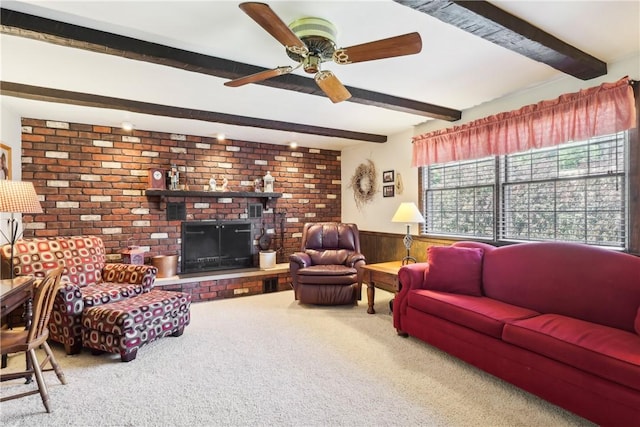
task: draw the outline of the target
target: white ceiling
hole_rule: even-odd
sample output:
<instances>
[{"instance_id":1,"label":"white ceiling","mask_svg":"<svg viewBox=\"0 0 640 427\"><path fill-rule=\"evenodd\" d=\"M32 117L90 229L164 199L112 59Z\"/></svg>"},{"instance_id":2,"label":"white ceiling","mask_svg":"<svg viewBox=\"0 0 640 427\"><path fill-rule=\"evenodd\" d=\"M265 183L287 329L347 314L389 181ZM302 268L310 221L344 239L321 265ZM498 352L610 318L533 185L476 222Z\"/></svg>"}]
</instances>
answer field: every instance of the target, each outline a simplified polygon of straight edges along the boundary
<instances>
[{"instance_id":1,"label":"white ceiling","mask_svg":"<svg viewBox=\"0 0 640 427\"><path fill-rule=\"evenodd\" d=\"M327 64L345 85L464 111L477 105L560 78L572 78L544 64L531 60L394 1L267 1L272 8L286 24L303 16L317 16L330 20L338 29L338 45L344 47L415 31L422 35L423 51L416 55L347 65ZM332 104L327 98L253 84L237 88L223 87L224 79L165 66L3 34L0 38L1 59L0 78L6 81L228 114L383 135L394 135L426 121L427 117L348 102ZM284 65L294 65L281 45L238 8L238 1L51 1L2 1L2 7L56 20L267 68ZM492 1L495 5L609 64L635 54L640 50L640 1ZM231 139L282 144L295 140L302 146L335 149L361 143L353 140L146 115L128 112L42 102L3 96L1 105L27 117L117 126L123 121L130 121L139 129L208 136L223 132Z\"/></svg>"}]
</instances>

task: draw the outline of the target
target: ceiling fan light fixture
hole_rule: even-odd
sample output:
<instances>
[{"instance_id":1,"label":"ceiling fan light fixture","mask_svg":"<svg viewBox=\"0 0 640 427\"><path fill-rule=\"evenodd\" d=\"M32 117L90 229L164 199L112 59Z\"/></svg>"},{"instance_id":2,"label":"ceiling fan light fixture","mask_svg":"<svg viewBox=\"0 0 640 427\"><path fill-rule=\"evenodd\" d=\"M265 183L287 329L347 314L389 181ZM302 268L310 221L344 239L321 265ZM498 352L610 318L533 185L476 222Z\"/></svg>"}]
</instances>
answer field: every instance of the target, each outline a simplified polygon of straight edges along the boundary
<instances>
[{"instance_id":1,"label":"ceiling fan light fixture","mask_svg":"<svg viewBox=\"0 0 640 427\"><path fill-rule=\"evenodd\" d=\"M304 60L303 65L304 71L311 74L314 74L320 71L321 58L315 55L310 55Z\"/></svg>"}]
</instances>

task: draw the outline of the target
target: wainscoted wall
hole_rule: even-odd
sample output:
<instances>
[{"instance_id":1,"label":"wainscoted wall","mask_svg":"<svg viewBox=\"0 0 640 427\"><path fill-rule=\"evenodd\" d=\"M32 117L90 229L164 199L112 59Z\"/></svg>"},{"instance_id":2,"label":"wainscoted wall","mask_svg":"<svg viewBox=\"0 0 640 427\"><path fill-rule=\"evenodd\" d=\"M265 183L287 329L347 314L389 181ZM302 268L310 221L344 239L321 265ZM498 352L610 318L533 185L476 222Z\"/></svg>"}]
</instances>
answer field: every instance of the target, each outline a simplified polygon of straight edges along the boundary
<instances>
[{"instance_id":1,"label":"wainscoted wall","mask_svg":"<svg viewBox=\"0 0 640 427\"><path fill-rule=\"evenodd\" d=\"M366 255L368 265L369 264L392 261L399 261L406 256L406 249L403 242L404 235L366 231L360 230L361 251ZM454 240L438 239L428 238L424 236L412 236L413 240L410 252L411 256L416 258L417 262L427 262L426 254L428 246L448 246L454 243Z\"/></svg>"},{"instance_id":2,"label":"wainscoted wall","mask_svg":"<svg viewBox=\"0 0 640 427\"><path fill-rule=\"evenodd\" d=\"M284 236L277 262L285 262L292 251L298 249L303 223L310 221L339 221L341 213L341 166L340 152L305 148L291 149L285 146L229 140L219 142L214 138L136 130L129 132L112 127L22 118L22 179L33 182L42 202L44 214L24 215L25 237L94 234L103 237L108 254L119 254L129 243L149 247L147 258L159 254L174 254L180 251L180 220L167 220L164 206L159 197L146 197L149 168L169 169L174 162L181 172L181 184L188 185L191 190L202 190L213 175L220 184L223 177L228 179L232 191L252 191L254 179L263 177L269 170L275 179L275 191L283 194L282 198L269 202L262 220L254 220L255 239L259 237L263 222L268 230L276 231L274 244L280 246L280 218L274 213L284 213ZM170 201L185 200L187 219L246 219L248 203L260 203L260 199L186 197ZM274 230L274 220L279 223Z\"/></svg>"}]
</instances>

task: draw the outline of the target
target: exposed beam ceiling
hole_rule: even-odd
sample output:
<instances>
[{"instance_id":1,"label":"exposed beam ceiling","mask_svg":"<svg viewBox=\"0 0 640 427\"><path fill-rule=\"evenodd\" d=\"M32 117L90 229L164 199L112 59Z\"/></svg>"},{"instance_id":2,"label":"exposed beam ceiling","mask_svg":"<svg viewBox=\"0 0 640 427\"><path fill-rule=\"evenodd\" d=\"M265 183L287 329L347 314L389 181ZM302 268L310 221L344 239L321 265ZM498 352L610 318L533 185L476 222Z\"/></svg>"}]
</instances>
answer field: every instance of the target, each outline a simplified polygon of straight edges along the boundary
<instances>
[{"instance_id":1,"label":"exposed beam ceiling","mask_svg":"<svg viewBox=\"0 0 640 427\"><path fill-rule=\"evenodd\" d=\"M0 93L4 95L49 102L64 103L90 107L121 109L128 111L168 117L191 119L212 122L220 122L235 125L304 133L379 143L387 142L386 136L306 125L267 120L186 108L162 105L138 101L41 87L2 81L0 85Z\"/></svg>"},{"instance_id":2,"label":"exposed beam ceiling","mask_svg":"<svg viewBox=\"0 0 640 427\"><path fill-rule=\"evenodd\" d=\"M7 9L1 9L2 33L37 39L60 45L82 49L144 61L223 78L233 79L266 70L264 68L179 49L159 44L57 21ZM347 86L352 95L348 102L353 102L449 121L455 121L461 119L461 112L453 109ZM312 79L293 74L289 74L257 83L267 86L321 96L325 96Z\"/></svg>"},{"instance_id":3,"label":"exposed beam ceiling","mask_svg":"<svg viewBox=\"0 0 640 427\"><path fill-rule=\"evenodd\" d=\"M568 44L535 26L485 1L417 0L393 0L399 3L434 17L446 23L453 25L470 33L535 60L546 64L565 73L584 80L588 80L607 74L607 64L600 60ZM541 2L540 7L546 7Z\"/></svg>"}]
</instances>

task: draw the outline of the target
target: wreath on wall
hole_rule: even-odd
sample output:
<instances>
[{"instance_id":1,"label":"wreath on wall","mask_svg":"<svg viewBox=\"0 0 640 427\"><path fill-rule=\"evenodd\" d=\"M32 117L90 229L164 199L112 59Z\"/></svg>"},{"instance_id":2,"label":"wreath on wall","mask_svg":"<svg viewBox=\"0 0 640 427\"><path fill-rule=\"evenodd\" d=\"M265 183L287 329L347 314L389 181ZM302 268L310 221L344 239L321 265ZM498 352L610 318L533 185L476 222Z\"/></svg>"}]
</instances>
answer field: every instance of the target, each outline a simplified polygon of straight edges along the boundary
<instances>
[{"instance_id":1,"label":"wreath on wall","mask_svg":"<svg viewBox=\"0 0 640 427\"><path fill-rule=\"evenodd\" d=\"M367 163L361 163L356 169L354 174L351 179L349 187L352 188L356 205L360 209L363 205L372 201L374 196L377 191L377 174L375 165L371 160L367 160Z\"/></svg>"}]
</instances>

